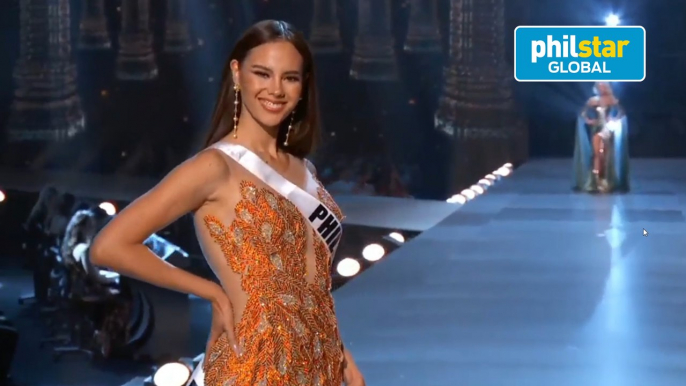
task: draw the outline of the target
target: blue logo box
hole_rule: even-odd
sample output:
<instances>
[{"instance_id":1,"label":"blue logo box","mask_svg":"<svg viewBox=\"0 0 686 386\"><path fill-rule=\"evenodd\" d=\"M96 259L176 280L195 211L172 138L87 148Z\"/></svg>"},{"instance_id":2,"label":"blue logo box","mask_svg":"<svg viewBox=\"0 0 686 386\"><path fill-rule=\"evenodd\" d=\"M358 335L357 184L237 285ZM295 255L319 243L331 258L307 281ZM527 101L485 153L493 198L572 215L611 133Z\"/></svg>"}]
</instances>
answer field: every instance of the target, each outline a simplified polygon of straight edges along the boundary
<instances>
[{"instance_id":1,"label":"blue logo box","mask_svg":"<svg viewBox=\"0 0 686 386\"><path fill-rule=\"evenodd\" d=\"M642 26L619 26L615 27L587 26L520 26L515 29L514 40L514 78L520 82L593 82L602 81L625 82L642 82L646 75L646 32Z\"/></svg>"}]
</instances>

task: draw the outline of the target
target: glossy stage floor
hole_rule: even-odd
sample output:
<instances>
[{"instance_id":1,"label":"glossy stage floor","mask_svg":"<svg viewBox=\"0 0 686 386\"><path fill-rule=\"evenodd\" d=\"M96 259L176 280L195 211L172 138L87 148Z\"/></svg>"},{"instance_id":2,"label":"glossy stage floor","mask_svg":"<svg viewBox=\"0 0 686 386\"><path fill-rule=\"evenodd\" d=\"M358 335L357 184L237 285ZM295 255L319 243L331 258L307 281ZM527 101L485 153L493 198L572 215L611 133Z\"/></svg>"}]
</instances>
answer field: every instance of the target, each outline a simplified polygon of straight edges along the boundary
<instances>
[{"instance_id":1,"label":"glossy stage floor","mask_svg":"<svg viewBox=\"0 0 686 386\"><path fill-rule=\"evenodd\" d=\"M370 385L491 386L575 386L586 385L609 386L682 385L686 375L686 248L684 214L686 207L686 160L636 160L632 162L633 191L629 194L601 196L570 193L570 160L547 160L529 162L487 193L469 203L435 226L335 293L344 340L358 359Z\"/></svg>"}]
</instances>

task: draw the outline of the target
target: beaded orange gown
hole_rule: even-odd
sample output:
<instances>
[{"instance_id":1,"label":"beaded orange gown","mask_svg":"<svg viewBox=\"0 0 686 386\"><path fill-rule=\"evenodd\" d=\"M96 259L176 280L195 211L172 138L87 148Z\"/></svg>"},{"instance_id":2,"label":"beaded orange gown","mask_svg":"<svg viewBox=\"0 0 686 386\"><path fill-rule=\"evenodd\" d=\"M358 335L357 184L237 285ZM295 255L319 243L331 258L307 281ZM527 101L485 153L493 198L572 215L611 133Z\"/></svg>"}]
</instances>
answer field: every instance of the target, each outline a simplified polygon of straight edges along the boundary
<instances>
[{"instance_id":1,"label":"beaded orange gown","mask_svg":"<svg viewBox=\"0 0 686 386\"><path fill-rule=\"evenodd\" d=\"M258 180L253 180L247 172L239 184L240 196L230 223L226 224L210 214L203 219L211 237L221 248L223 256L232 272L240 276L240 287L247 296L244 310L236 326L236 336L243 351L241 357L235 354L223 336L210 348L204 366L206 386L273 386L302 385L341 386L344 356L332 299L330 269L332 256L325 243L291 201ZM329 207L341 221L343 216L331 197L313 175L310 194Z\"/></svg>"}]
</instances>

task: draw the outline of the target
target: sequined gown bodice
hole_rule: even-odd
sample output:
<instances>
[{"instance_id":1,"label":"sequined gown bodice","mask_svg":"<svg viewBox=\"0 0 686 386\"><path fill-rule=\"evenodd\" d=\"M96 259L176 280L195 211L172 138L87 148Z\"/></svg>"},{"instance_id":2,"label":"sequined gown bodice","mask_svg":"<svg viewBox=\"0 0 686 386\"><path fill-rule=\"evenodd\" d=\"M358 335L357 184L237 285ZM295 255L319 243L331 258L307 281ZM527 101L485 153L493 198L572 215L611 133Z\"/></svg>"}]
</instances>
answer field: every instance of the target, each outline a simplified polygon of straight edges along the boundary
<instances>
[{"instance_id":1,"label":"sequined gown bodice","mask_svg":"<svg viewBox=\"0 0 686 386\"><path fill-rule=\"evenodd\" d=\"M213 241L221 247L222 254L232 272L240 276L240 287L247 296L245 307L236 327L236 335L243 352L241 356L236 355L223 337L210 349L204 366L206 386L258 386L315 385L340 386L342 382L342 369L343 353L330 289L331 283L330 272L331 256L325 243L290 201L266 186L246 179L239 184L240 199L235 206L235 214L228 226L212 215L205 216L204 221ZM319 183L314 195L341 217L340 210ZM314 264L307 264L308 256L314 256Z\"/></svg>"},{"instance_id":2,"label":"sequined gown bodice","mask_svg":"<svg viewBox=\"0 0 686 386\"><path fill-rule=\"evenodd\" d=\"M591 133L594 134L602 130L607 121L612 118L616 118L619 114L619 109L617 105L600 105L592 107L586 107L586 117L596 120L596 124L590 126Z\"/></svg>"}]
</instances>

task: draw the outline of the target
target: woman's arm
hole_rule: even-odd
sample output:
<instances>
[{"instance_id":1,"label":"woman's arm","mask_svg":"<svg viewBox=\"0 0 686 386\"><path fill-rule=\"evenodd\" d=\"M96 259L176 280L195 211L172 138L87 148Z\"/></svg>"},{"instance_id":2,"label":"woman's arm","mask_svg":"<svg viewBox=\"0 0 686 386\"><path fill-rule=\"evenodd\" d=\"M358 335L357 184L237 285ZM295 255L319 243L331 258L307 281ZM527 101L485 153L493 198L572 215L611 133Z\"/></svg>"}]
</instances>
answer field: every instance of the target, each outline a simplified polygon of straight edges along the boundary
<instances>
[{"instance_id":1,"label":"woman's arm","mask_svg":"<svg viewBox=\"0 0 686 386\"><path fill-rule=\"evenodd\" d=\"M94 240L90 253L93 264L107 267L124 275L175 291L192 294L205 299L214 300L222 289L216 284L171 265L154 254L143 243L147 237L168 225L183 215L196 210L206 203L213 201L218 187L225 181L228 175L228 166L220 154L214 151L204 151L176 168L156 186L131 204L111 221Z\"/></svg>"},{"instance_id":2,"label":"woman's arm","mask_svg":"<svg viewBox=\"0 0 686 386\"><path fill-rule=\"evenodd\" d=\"M348 350L344 348L344 358L343 369L344 381L347 386L364 386L365 384L364 377L359 369L356 364L351 354Z\"/></svg>"},{"instance_id":3,"label":"woman's arm","mask_svg":"<svg viewBox=\"0 0 686 386\"><path fill-rule=\"evenodd\" d=\"M343 366L345 370L346 369L350 366L356 366L354 359L352 355L348 349L344 346L343 348L344 358Z\"/></svg>"},{"instance_id":4,"label":"woman's arm","mask_svg":"<svg viewBox=\"0 0 686 386\"><path fill-rule=\"evenodd\" d=\"M591 125L592 126L597 124L598 120L594 118L590 118L588 115L588 111L592 109L593 109L594 111L598 104L597 98L593 97L586 102L586 104L581 113L581 117L583 118L587 125Z\"/></svg>"}]
</instances>

